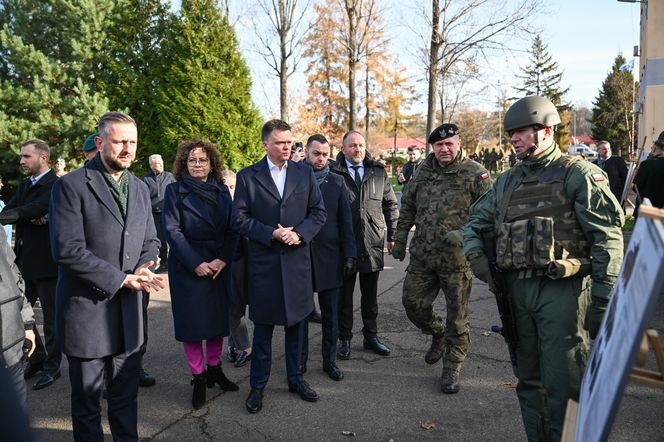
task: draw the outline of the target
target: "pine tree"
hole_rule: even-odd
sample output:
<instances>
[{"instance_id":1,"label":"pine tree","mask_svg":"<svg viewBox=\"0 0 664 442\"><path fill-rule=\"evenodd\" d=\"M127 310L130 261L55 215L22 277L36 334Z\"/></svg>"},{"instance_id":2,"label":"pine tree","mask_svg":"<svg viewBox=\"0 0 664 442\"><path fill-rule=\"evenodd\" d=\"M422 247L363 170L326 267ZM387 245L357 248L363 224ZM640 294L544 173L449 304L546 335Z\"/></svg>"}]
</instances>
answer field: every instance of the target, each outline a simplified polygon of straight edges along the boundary
<instances>
[{"instance_id":1,"label":"pine tree","mask_svg":"<svg viewBox=\"0 0 664 442\"><path fill-rule=\"evenodd\" d=\"M98 85L108 98L110 109L120 109L129 113L137 122L139 141L137 160L133 169L136 174L148 168L146 158L152 153L162 153L164 146L163 130L159 123L159 114L157 113L158 93L168 65L169 55L165 52L170 23L176 19L171 16L167 5L159 0L122 0L115 2L114 19L109 25L107 33L108 39L99 56ZM173 158L165 157L165 163L169 164Z\"/></svg>"},{"instance_id":2,"label":"pine tree","mask_svg":"<svg viewBox=\"0 0 664 442\"><path fill-rule=\"evenodd\" d=\"M564 96L570 90L561 86L563 72L559 72L559 67L548 52L548 46L543 43L539 35L537 35L534 40L531 50L529 63L522 69L523 75L516 75L516 77L522 80L522 86L514 89L522 96L537 95L549 98L557 108L561 117L562 123L558 125L555 135L555 139L558 145L564 149L568 146L569 132L569 113L570 107L564 100Z\"/></svg>"},{"instance_id":3,"label":"pine tree","mask_svg":"<svg viewBox=\"0 0 664 442\"><path fill-rule=\"evenodd\" d=\"M636 118L632 111L633 107L633 94L638 85L634 83L634 78L631 70L619 70L626 60L620 53L615 59L611 70L603 82L602 87L593 105L592 114L592 135L595 140L604 140L609 141L615 154L618 149L623 157L628 158L630 147L634 146L634 134L632 129L638 123L632 119Z\"/></svg>"},{"instance_id":4,"label":"pine tree","mask_svg":"<svg viewBox=\"0 0 664 442\"><path fill-rule=\"evenodd\" d=\"M113 0L55 0L48 2L37 0L4 0L0 9L0 157L2 175L15 176L18 153L22 142L35 137L43 139L52 146L52 156L70 157L79 154L84 137L95 127L98 116L108 110L108 102L95 86L96 58L106 40L105 28L111 16Z\"/></svg>"},{"instance_id":5,"label":"pine tree","mask_svg":"<svg viewBox=\"0 0 664 442\"><path fill-rule=\"evenodd\" d=\"M164 131L164 150L167 155L172 155L177 145L184 140L195 138L206 138L219 146L225 167L236 170L259 159L263 153L260 144L261 117L251 100L251 82L249 70L241 55L235 34L224 11L220 10L215 0L183 0L179 18L171 24L172 34L167 51L173 59L165 76L163 84L159 85L160 100L157 106L160 124Z\"/></svg>"}]
</instances>

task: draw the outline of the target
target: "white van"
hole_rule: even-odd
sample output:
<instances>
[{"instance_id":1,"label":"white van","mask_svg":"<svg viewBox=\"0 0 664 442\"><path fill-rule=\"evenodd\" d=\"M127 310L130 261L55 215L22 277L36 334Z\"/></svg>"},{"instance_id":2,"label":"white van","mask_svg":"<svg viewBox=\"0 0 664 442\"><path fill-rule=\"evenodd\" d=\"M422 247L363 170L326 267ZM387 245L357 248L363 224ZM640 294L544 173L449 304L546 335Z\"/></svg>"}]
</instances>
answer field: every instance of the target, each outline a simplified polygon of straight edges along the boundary
<instances>
[{"instance_id":1,"label":"white van","mask_svg":"<svg viewBox=\"0 0 664 442\"><path fill-rule=\"evenodd\" d=\"M579 155L583 154L587 159L593 159L597 158L597 152L592 149L588 146L584 144L580 144L574 145L569 146L568 151L568 155Z\"/></svg>"}]
</instances>

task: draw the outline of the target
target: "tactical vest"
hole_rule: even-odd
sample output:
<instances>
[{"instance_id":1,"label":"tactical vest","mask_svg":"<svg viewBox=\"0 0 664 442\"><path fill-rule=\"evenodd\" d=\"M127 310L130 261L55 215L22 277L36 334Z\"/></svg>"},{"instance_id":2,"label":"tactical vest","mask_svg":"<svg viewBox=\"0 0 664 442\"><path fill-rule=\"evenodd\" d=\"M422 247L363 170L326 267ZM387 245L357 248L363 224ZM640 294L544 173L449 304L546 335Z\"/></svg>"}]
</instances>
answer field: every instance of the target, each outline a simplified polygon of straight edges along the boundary
<instances>
[{"instance_id":1,"label":"tactical vest","mask_svg":"<svg viewBox=\"0 0 664 442\"><path fill-rule=\"evenodd\" d=\"M578 159L577 157L562 156L547 167L537 176L525 177L521 166L516 166L508 179L504 195L499 207L496 225L496 253L498 266L504 269L545 269L553 260L578 258L590 258L590 245L576 217L573 200L567 197L564 187L564 181L569 170Z\"/></svg>"}]
</instances>

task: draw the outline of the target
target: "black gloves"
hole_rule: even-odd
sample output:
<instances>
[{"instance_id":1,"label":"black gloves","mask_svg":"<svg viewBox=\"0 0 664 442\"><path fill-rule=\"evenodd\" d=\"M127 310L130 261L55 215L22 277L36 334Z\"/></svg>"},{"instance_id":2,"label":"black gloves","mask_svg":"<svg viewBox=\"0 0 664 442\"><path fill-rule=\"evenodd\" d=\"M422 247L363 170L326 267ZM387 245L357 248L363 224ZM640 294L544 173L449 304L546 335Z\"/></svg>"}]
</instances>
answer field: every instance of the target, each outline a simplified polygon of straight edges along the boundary
<instances>
[{"instance_id":1,"label":"black gloves","mask_svg":"<svg viewBox=\"0 0 664 442\"><path fill-rule=\"evenodd\" d=\"M345 280L353 276L356 272L356 262L355 258L353 258L349 257L344 260L343 269L343 279Z\"/></svg>"},{"instance_id":2,"label":"black gloves","mask_svg":"<svg viewBox=\"0 0 664 442\"><path fill-rule=\"evenodd\" d=\"M603 316L608 306L609 300L605 298L600 298L592 295L590 306L589 304L584 321L584 327L589 333L591 339L595 339L597 335L602 322Z\"/></svg>"}]
</instances>

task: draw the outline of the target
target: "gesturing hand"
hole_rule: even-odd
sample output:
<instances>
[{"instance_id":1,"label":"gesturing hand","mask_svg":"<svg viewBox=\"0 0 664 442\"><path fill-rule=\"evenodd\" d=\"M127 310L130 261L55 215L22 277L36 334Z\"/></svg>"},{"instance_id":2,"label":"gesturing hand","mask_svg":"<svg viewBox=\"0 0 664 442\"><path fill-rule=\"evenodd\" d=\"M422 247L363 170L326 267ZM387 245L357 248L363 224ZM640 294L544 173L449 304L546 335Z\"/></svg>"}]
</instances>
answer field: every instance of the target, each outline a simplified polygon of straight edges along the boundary
<instances>
[{"instance_id":1,"label":"gesturing hand","mask_svg":"<svg viewBox=\"0 0 664 442\"><path fill-rule=\"evenodd\" d=\"M128 274L123 282L123 286L133 291L141 291L143 290L148 291L151 289L158 290L165 287L162 281L162 277L159 276L150 271L150 267L154 266L154 261L149 261L138 267L133 274Z\"/></svg>"}]
</instances>

